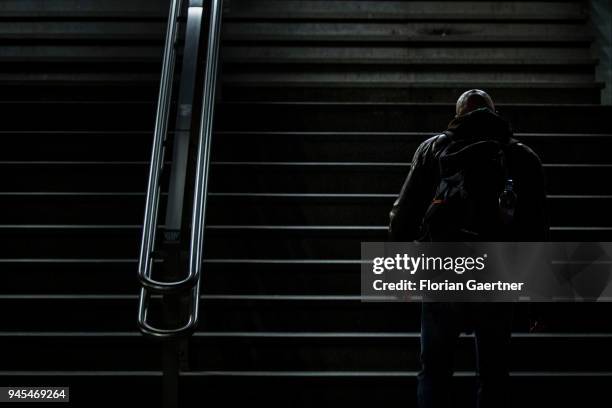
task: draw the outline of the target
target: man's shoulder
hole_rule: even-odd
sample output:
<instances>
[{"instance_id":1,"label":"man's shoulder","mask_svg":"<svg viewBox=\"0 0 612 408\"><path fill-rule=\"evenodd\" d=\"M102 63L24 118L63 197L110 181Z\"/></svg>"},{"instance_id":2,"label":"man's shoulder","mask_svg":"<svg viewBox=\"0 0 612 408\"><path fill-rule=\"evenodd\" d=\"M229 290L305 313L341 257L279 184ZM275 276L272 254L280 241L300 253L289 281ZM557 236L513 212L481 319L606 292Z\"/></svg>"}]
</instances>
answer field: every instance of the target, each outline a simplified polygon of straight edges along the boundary
<instances>
[{"instance_id":1,"label":"man's shoulder","mask_svg":"<svg viewBox=\"0 0 612 408\"><path fill-rule=\"evenodd\" d=\"M448 135L444 133L440 133L435 135L428 138L420 144L416 151L418 156L429 156L437 152L450 140Z\"/></svg>"},{"instance_id":2,"label":"man's shoulder","mask_svg":"<svg viewBox=\"0 0 612 408\"><path fill-rule=\"evenodd\" d=\"M444 144L449 142L450 141L450 137L451 136L446 133L440 133L430 137L423 142L423 144L429 144L433 146Z\"/></svg>"}]
</instances>

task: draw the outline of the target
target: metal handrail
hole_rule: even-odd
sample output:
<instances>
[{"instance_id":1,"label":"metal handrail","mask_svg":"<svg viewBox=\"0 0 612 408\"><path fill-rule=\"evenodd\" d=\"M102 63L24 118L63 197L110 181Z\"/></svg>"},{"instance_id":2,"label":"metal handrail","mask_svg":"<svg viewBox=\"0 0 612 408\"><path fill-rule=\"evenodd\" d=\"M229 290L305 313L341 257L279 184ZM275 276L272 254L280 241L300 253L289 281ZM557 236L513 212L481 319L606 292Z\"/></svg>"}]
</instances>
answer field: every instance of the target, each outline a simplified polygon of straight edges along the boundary
<instances>
[{"instance_id":1,"label":"metal handrail","mask_svg":"<svg viewBox=\"0 0 612 408\"><path fill-rule=\"evenodd\" d=\"M156 327L148 323L148 306L150 302L151 293L145 288L141 288L139 300L138 323L139 330L144 334L155 337L162 338L175 337L188 334L192 332L197 324L199 316L199 285L195 285L192 289L190 303L190 312L187 322L182 326L170 329L164 329Z\"/></svg>"},{"instance_id":2,"label":"metal handrail","mask_svg":"<svg viewBox=\"0 0 612 408\"><path fill-rule=\"evenodd\" d=\"M173 80L176 55L175 47L178 28L178 18L183 0L172 0L170 8L164 47L160 85L157 107L150 166L148 179L143 228L138 268L138 276L142 285L151 289L160 289L164 286L162 282L156 282L151 279L152 261L152 255L154 248L160 192L160 176L163 169L164 150L164 144L167 134L168 118L170 110Z\"/></svg>"},{"instance_id":3,"label":"metal handrail","mask_svg":"<svg viewBox=\"0 0 612 408\"><path fill-rule=\"evenodd\" d=\"M154 247L156 223L159 198L159 175L163 161L163 145L162 138L167 132L167 115L169 108L169 98L171 83L167 83L170 69L166 64L171 61L174 66L174 45L176 38L176 18L180 9L180 0L172 1L164 54L164 61L158 106L153 150L149 178L142 243L139 261L139 275L142 285L139 304L138 323L140 330L145 334L157 337L174 337L191 333L198 322L200 284L204 234L206 205L214 107L222 9L222 0L210 0L208 35L208 42L206 52L202 106L197 157L190 242L188 275L183 279L172 282L162 282L151 279L152 253ZM173 293L187 288L191 290L189 318L183 326L170 329L160 329L149 324L147 320L151 293ZM202 0L191 0L191 5L202 6ZM163 102L165 106L165 112L159 112Z\"/></svg>"},{"instance_id":4,"label":"metal handrail","mask_svg":"<svg viewBox=\"0 0 612 408\"><path fill-rule=\"evenodd\" d=\"M211 7L204 81L203 98L197 155L196 174L193 203L192 225L189 258L189 274L198 277L194 290L195 294L192 298L192 306L193 326L197 325L199 302L200 280L203 258L203 248L209 172L210 164L210 155L214 113L217 69L218 64L219 44L223 0L210 0Z\"/></svg>"}]
</instances>

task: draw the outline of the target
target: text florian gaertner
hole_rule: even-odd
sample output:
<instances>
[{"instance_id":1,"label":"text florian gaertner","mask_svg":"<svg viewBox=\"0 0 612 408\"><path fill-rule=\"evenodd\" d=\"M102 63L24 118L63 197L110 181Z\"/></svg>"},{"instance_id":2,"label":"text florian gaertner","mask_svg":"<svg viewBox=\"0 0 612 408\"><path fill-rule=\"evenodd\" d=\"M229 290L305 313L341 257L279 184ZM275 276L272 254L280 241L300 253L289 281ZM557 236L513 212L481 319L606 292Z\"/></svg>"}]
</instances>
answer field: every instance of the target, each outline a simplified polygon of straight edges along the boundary
<instances>
[{"instance_id":1,"label":"text florian gaertner","mask_svg":"<svg viewBox=\"0 0 612 408\"><path fill-rule=\"evenodd\" d=\"M389 257L375 257L372 262L372 273L377 276L372 281L372 290L379 292L387 291L424 292L456 292L471 291L481 292L504 291L522 291L525 282L481 281L487 276L481 276L486 269L487 253L480 256L443 257L439 256L426 256L422 254L415 256L404 253ZM407 278L384 281L383 274L393 272L393 276L404 276ZM462 279L440 279L446 273ZM426 276L436 272L436 279Z\"/></svg>"},{"instance_id":2,"label":"text florian gaertner","mask_svg":"<svg viewBox=\"0 0 612 408\"><path fill-rule=\"evenodd\" d=\"M484 302L576 302L612 302L612 242L361 242L361 301Z\"/></svg>"}]
</instances>

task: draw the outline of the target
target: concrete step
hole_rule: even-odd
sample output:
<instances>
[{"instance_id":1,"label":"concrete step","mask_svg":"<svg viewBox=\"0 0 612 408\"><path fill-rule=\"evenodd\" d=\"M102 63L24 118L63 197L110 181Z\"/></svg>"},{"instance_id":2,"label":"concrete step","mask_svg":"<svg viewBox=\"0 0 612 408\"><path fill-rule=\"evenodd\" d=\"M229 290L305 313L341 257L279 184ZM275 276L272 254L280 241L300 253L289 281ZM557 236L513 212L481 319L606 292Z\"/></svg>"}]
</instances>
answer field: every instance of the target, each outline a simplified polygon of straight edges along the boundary
<instances>
[{"instance_id":1,"label":"concrete step","mask_svg":"<svg viewBox=\"0 0 612 408\"><path fill-rule=\"evenodd\" d=\"M228 19L262 19L271 20L282 19L339 20L352 19L375 20L490 20L554 20L579 21L585 17L581 4L576 2L520 2L464 1L460 2L444 1L416 1L412 2L388 1L381 2L373 1L285 1L264 0L254 3L247 0L233 0L227 15Z\"/></svg>"},{"instance_id":2,"label":"concrete step","mask_svg":"<svg viewBox=\"0 0 612 408\"><path fill-rule=\"evenodd\" d=\"M467 89L480 88L485 89L499 103L543 103L598 104L603 83L595 82L536 82L532 81L522 82L486 82L479 80L468 82L439 81L435 82L411 82L321 81L303 81L285 82L265 81L255 82L247 80L243 81L226 80L223 85L222 96L227 101L295 101L394 102L450 103L454 101ZM88 98L79 94L71 98Z\"/></svg>"},{"instance_id":3,"label":"concrete step","mask_svg":"<svg viewBox=\"0 0 612 408\"><path fill-rule=\"evenodd\" d=\"M209 197L207 221L212 225L353 225L382 226L388 223L388 213L397 194L315 194L217 193L212 192ZM134 225L143 222L145 202L144 193L55 193L47 194L21 193L0 194L0 225ZM612 202L612 195L550 195L548 201L549 218L552 225L574 227L612 227L612 220L606 215ZM161 197L160 214L165 214L165 197Z\"/></svg>"},{"instance_id":4,"label":"concrete step","mask_svg":"<svg viewBox=\"0 0 612 408\"><path fill-rule=\"evenodd\" d=\"M364 103L283 103L250 102L246 103L221 103L216 107L216 129L231 131L353 131L433 132L437 129L443 130L454 115L454 104ZM21 102L1 102L0 107L5 114L3 131L151 131L154 123L154 103L132 102L78 102L25 101ZM608 119L611 107L596 105L559 105L555 104L519 105L496 105L501 114L512 122L515 131L526 133L612 133L612 127Z\"/></svg>"},{"instance_id":5,"label":"concrete step","mask_svg":"<svg viewBox=\"0 0 612 408\"><path fill-rule=\"evenodd\" d=\"M419 357L420 339L419 333L236 333L231 332L217 333L199 332L189 340L190 369L196 371L204 370L227 371L299 371L303 370L322 371L418 371L420 367ZM29 332L25 333L0 333L0 339L13 351L4 357L3 370L45 370L48 366L58 370L86 370L92 366L100 370L118 371L161 370L161 343L150 341L136 332L103 333L71 332L64 333ZM510 358L511 370L524 372L539 371L568 373L584 371L603 372L612 364L612 357L606 351L611 335L533 334L514 334ZM475 371L474 337L463 336L458 339L456 371ZM20 356L25 353L32 356L25 363ZM559 354L566 354L568 358L558 359Z\"/></svg>"},{"instance_id":6,"label":"concrete step","mask_svg":"<svg viewBox=\"0 0 612 408\"><path fill-rule=\"evenodd\" d=\"M554 82L561 84L568 82L583 82L587 87L594 83L595 77L591 68L574 72L568 72L567 67L560 70L552 69L540 72L526 68L517 70L500 71L475 71L468 68L456 69L451 72L444 70L411 69L407 70L397 68L383 71L346 71L330 69L317 72L269 72L227 73L223 79L227 82L250 86L264 86L270 84L275 87L283 87L288 84L298 85L304 87L312 86L317 87L341 87L346 88L354 86L361 88L365 87L382 88L387 87L391 83L413 84L422 82L429 83L433 82L444 83L445 81L454 82L473 83L478 88L479 81L488 82L543 83L548 84Z\"/></svg>"},{"instance_id":7,"label":"concrete step","mask_svg":"<svg viewBox=\"0 0 612 408\"><path fill-rule=\"evenodd\" d=\"M493 63L522 64L536 63L545 64L561 64L592 63L592 57L588 46L580 46L572 43L547 45L527 45L505 44L484 46L480 43L461 45L424 43L409 47L394 44L365 47L362 42L351 45L340 46L294 45L263 45L259 44L250 46L228 45L223 48L222 61L239 63L246 62L272 63L367 64L431 64L436 62L442 64L489 64ZM121 44L104 45L70 44L65 46L53 44L28 46L18 45L4 45L0 51L0 61L5 64L44 62L72 64L82 62L114 62L120 64L147 62L154 63L161 60L163 50L160 46L141 44L137 45Z\"/></svg>"},{"instance_id":8,"label":"concrete step","mask_svg":"<svg viewBox=\"0 0 612 408\"><path fill-rule=\"evenodd\" d=\"M66 64L60 63L57 72L46 72L38 70L30 70L23 72L10 72L0 73L0 83L3 89L9 89L16 87L32 88L49 86L58 89L65 85L68 92L73 86L96 87L109 85L125 89L126 84L139 86L143 84L159 88L159 69L160 65L156 64L152 65L147 63L142 64L131 61L128 69L118 72L103 72L98 69L106 64L102 62L92 63L86 63L87 67L76 72L65 69ZM46 99L57 100L65 99L60 95L53 98L53 94L46 92ZM10 100L37 100L37 98L30 99L19 96ZM138 67L143 67L140 74L133 72L134 68L139 71ZM119 93L111 100L115 100L123 94ZM138 100L143 98L139 96L128 100ZM34 95L38 95L33 89L29 91ZM21 62L15 65L22 66ZM98 64L97 71L94 67ZM74 63L69 65L79 65ZM100 98L104 100L109 98Z\"/></svg>"},{"instance_id":9,"label":"concrete step","mask_svg":"<svg viewBox=\"0 0 612 408\"><path fill-rule=\"evenodd\" d=\"M0 152L0 160L16 161L150 161L152 138L152 132L146 131L120 131L100 132L84 130L86 131L67 132L43 131L34 132L22 131L0 131L0 137L4 143L12 148ZM121 149L117 149L117 145L121 145Z\"/></svg>"},{"instance_id":10,"label":"concrete step","mask_svg":"<svg viewBox=\"0 0 612 408\"><path fill-rule=\"evenodd\" d=\"M202 287L202 293L206 295L250 295L254 294L272 296L355 296L360 294L360 259L276 259L286 255L280 252L269 259L236 259L210 258L205 260L203 267L204 273ZM78 254L63 253L68 258L59 258L59 254L48 254L50 258L31 257L13 258L5 258L0 260L6 282L0 290L1 294L64 295L103 295L111 293L117 295L132 295L138 293L139 289L137 278L137 249L129 254L122 254L123 258L110 258L115 252L114 244L106 242L111 251L106 257L97 253L103 258L78 258ZM360 240L349 237L352 243L358 247ZM156 263L156 271L161 267L161 263ZM31 234L34 240L39 241L34 234ZM4 253L5 257L14 255Z\"/></svg>"},{"instance_id":11,"label":"concrete step","mask_svg":"<svg viewBox=\"0 0 612 408\"><path fill-rule=\"evenodd\" d=\"M30 101L34 100L43 101L115 101L122 98L135 101L152 102L157 100L159 88L159 74L147 73L143 71L140 75L135 73L119 73L114 75L104 74L85 74L81 73L52 75L43 73L21 74L0 74L0 101Z\"/></svg>"},{"instance_id":12,"label":"concrete step","mask_svg":"<svg viewBox=\"0 0 612 408\"><path fill-rule=\"evenodd\" d=\"M260 193L299 193L332 194L340 192L355 194L394 194L398 192L409 170L408 158L403 163L335 162L212 162L210 192L237 193L243 192ZM15 175L12 179L6 181L4 188L7 192L136 192L145 190L149 164L144 162L0 162L0 169ZM544 164L549 194L605 195L610 193L610 187L600 182L601 178L612 176L612 167L608 164ZM164 176L162 184L167 182Z\"/></svg>"},{"instance_id":13,"label":"concrete step","mask_svg":"<svg viewBox=\"0 0 612 408\"><path fill-rule=\"evenodd\" d=\"M3 21L0 25L0 40L4 43L20 43L26 45L30 43L51 45L71 42L73 44L77 43L114 42L128 44L133 44L139 42L153 42L162 47L167 22L156 19L146 20L123 21L115 19L97 20L86 20L58 21L43 19L32 21ZM149 2L154 8L156 2L160 5L166 2L158 1ZM123 3L127 6L135 2ZM32 10L27 10L31 17Z\"/></svg>"},{"instance_id":14,"label":"concrete step","mask_svg":"<svg viewBox=\"0 0 612 408\"><path fill-rule=\"evenodd\" d=\"M238 22L230 20L224 23L222 39L227 42L261 43L259 42L280 43L286 42L295 43L303 42L366 43L370 42L374 45L382 43L416 43L425 42L446 43L465 42L506 43L510 42L521 43L588 43L593 39L585 24L575 24L547 22L504 22L487 23L454 21L444 22L413 22L409 24L358 21L321 22L283 21L255 22Z\"/></svg>"},{"instance_id":15,"label":"concrete step","mask_svg":"<svg viewBox=\"0 0 612 408\"><path fill-rule=\"evenodd\" d=\"M410 162L418 145L437 133L416 132L248 132L216 131L213 136L211 156L212 161L230 162L234 161L289 162ZM0 133L6 149L0 152L0 161L22 162L147 162L150 158L152 133L144 131L121 131L99 132L93 131L59 132L31 132L8 131ZM609 164L608 150L612 148L612 134L530 133L515 133L515 138L534 149L545 164Z\"/></svg>"},{"instance_id":16,"label":"concrete step","mask_svg":"<svg viewBox=\"0 0 612 408\"><path fill-rule=\"evenodd\" d=\"M472 82L439 81L435 82L379 82L369 83L364 81L324 82L310 81L274 82L231 81L224 79L219 97L228 101L296 101L377 102L452 103L465 89L484 88L500 103L535 103L598 104L600 100L600 92L604 84L599 82L486 82L479 80ZM143 102L156 100L159 86L154 74L119 74L115 76L103 75L94 80L95 74L76 74L70 77L64 76L66 81L50 80L48 74L31 74L26 80L22 74L20 80L0 80L0 101L60 100L75 101L114 101L120 98Z\"/></svg>"},{"instance_id":17,"label":"concrete step","mask_svg":"<svg viewBox=\"0 0 612 408\"><path fill-rule=\"evenodd\" d=\"M237 131L392 131L423 131L430 132L434 129L444 129L449 120L454 116L454 105L434 104L404 104L318 103L222 103L217 111L216 122L217 129ZM524 105L496 105L499 112L511 122L516 132L569 133L612 133L612 127L607 118L609 107L594 105ZM236 121L235 117L241 117L242 121Z\"/></svg>"},{"instance_id":18,"label":"concrete step","mask_svg":"<svg viewBox=\"0 0 612 408\"><path fill-rule=\"evenodd\" d=\"M69 63L83 61L96 62L101 61L106 62L110 62L115 59L119 60L125 63L134 62L156 60L161 60L163 51L161 47L153 45L126 46L114 45L79 45L61 46L55 45L24 47L20 45L12 45L7 46L3 46L0 51L0 59L3 63L16 62L20 62L59 61Z\"/></svg>"},{"instance_id":19,"label":"concrete step","mask_svg":"<svg viewBox=\"0 0 612 408\"><path fill-rule=\"evenodd\" d=\"M478 42L508 44L534 43L547 44L578 44L589 45L593 37L585 24L528 22L495 23L431 22L416 22L410 25L394 23L364 22L302 22L298 20L289 23L281 21L259 23L254 21L249 23L230 21L224 23L221 40L225 43L314 43L370 43L374 46L383 43L467 43ZM133 45L149 43L162 47L166 24L156 19L126 21L110 19L106 21L61 21L45 20L5 21L0 26L0 41L6 44L20 44L24 46L41 45L113 44Z\"/></svg>"},{"instance_id":20,"label":"concrete step","mask_svg":"<svg viewBox=\"0 0 612 408\"><path fill-rule=\"evenodd\" d=\"M339 163L267 163L220 163L212 169L211 182L211 191L219 192L300 193L324 193L331 194L339 192L357 194L367 193L392 194L398 193L410 167L402 163L387 165L376 163L371 164ZM610 192L609 187L599 184L600 178L609 176L612 169L609 165L545 165L544 169L549 194L606 194Z\"/></svg>"},{"instance_id":21,"label":"concrete step","mask_svg":"<svg viewBox=\"0 0 612 408\"><path fill-rule=\"evenodd\" d=\"M345 296L299 295L293 296L271 295L203 295L201 299L201 319L197 330L205 332L250 332L254 334L262 332L320 332L331 333L352 332L365 333L374 332L383 333L420 332L420 303L361 302L359 296ZM20 314L7 314L3 323L3 332L69 331L91 331L95 332L136 331L137 295L41 295L0 295L0 305L7 310L20 310ZM543 316L547 333L612 333L611 321L600 318L611 312L612 303L571 303L517 304L514 321L514 330L522 333L529 331L529 316L533 314L532 308L537 307L539 315ZM155 298L152 307L152 317L159 316Z\"/></svg>"},{"instance_id":22,"label":"concrete step","mask_svg":"<svg viewBox=\"0 0 612 408\"><path fill-rule=\"evenodd\" d=\"M549 61L559 64L587 60L592 58L588 47L582 47L571 44L546 46L537 45L531 46L496 46L478 43L467 46L460 46L449 44L415 46L407 47L395 44L376 46L368 46L361 44L346 46L331 45L325 46L313 46L261 45L243 46L235 45L223 47L223 61L237 61L242 62L249 61L274 62L285 61L299 63L336 63L345 59L347 63L388 63L394 61L417 64L421 61L428 63L435 61L451 63L471 62L472 64L481 63L502 63L506 61L515 61L524 63ZM9 49L4 54L9 55Z\"/></svg>"},{"instance_id":23,"label":"concrete step","mask_svg":"<svg viewBox=\"0 0 612 408\"><path fill-rule=\"evenodd\" d=\"M207 242L204 248L206 258L236 259L356 259L360 257L360 243L384 241L388 239L387 225L372 226L352 225L307 225L208 225L207 230ZM140 225L126 226L105 225L101 226L81 225L77 226L55 225L40 226L36 225L23 226L3 225L2 230L0 258L5 259L32 258L104 258L121 259L134 257L139 251L141 239L141 229ZM553 226L550 236L551 240L571 242L607 241L612 235L612 227L577 227Z\"/></svg>"},{"instance_id":24,"label":"concrete step","mask_svg":"<svg viewBox=\"0 0 612 408\"><path fill-rule=\"evenodd\" d=\"M570 77L579 78L579 82L563 82L560 78L567 78L568 74L564 72L534 73L509 72L500 74L452 73L457 81L446 81L443 73L427 74L415 72L406 79L403 73L377 74L360 73L346 74L283 74L288 80L279 81L280 77L251 75L225 76L220 94L221 99L230 102L369 102L424 103L454 103L458 96L467 89L486 89L500 104L598 104L603 83L583 81L592 74L569 73ZM114 76L92 74L78 77L84 78L82 82L74 77L69 78L61 74L56 81L44 79L44 75L32 75L26 80L4 82L0 87L1 92L0 102L42 101L81 102L112 102L122 97L137 102L153 103L157 98L158 86L149 76L139 76L130 74ZM485 76L511 78L510 82L482 81L477 79ZM420 77L438 77L442 80L413 82ZM59 96L56 92L61 89L65 90Z\"/></svg>"},{"instance_id":25,"label":"concrete step","mask_svg":"<svg viewBox=\"0 0 612 408\"><path fill-rule=\"evenodd\" d=\"M418 145L436 133L408 132L404 133L366 132L218 132L214 135L212 155L214 161L287 161L322 162L326 161L409 162ZM548 164L609 163L609 158L606 152L612 148L612 134L580 134L516 133L515 138L534 149L543 161ZM64 151L80 139L82 144L89 143L92 150L103 149L103 140L96 135L91 139L85 135L81 136L75 135L55 147ZM30 158L43 160L55 157L60 160L50 142L43 140L44 135L36 139L40 141L41 156ZM71 155L66 160L77 159ZM20 143L13 149L18 151ZM118 153L123 158L123 153Z\"/></svg>"},{"instance_id":26,"label":"concrete step","mask_svg":"<svg viewBox=\"0 0 612 408\"><path fill-rule=\"evenodd\" d=\"M50 19L69 18L73 19L80 18L84 19L91 18L111 18L116 19L155 18L161 21L165 20L169 9L168 3L162 0L132 0L128 2L120 0L65 0L54 2L49 2L45 0L4 0L0 5L0 14L10 19Z\"/></svg>"}]
</instances>

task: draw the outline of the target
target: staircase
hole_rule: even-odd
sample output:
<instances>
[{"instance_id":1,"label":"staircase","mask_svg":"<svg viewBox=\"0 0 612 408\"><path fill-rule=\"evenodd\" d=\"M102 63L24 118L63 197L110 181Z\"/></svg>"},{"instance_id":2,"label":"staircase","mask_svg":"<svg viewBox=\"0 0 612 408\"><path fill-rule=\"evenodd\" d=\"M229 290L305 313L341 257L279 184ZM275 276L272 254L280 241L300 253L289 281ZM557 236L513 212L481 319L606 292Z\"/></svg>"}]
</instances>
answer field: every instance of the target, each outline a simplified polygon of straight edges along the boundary
<instances>
[{"instance_id":1,"label":"staircase","mask_svg":"<svg viewBox=\"0 0 612 408\"><path fill-rule=\"evenodd\" d=\"M414 407L419 344L419 305L359 302L359 242L385 239L388 212L404 178L414 149L422 140L443 129L454 114L454 102L461 91L477 86L489 91L522 140L539 152L546 168L553 241L609 241L612 236L611 179L612 107L598 104L603 84L596 81L586 5L579 1L453 1L229 0L224 20L221 101L218 105L213 146L200 325L189 343L189 368L181 375L182 400L209 406L265 405L275 407L383 404ZM105 406L116 401L160 407L161 345L140 336L136 327L138 285L136 267L167 6L163 0L5 0L0 3L0 133L4 142L0 154L0 269L3 275L0 287L0 385L70 385L73 406ZM527 309L522 304L516 319L512 359L515 406L589 406L605 400L612 375L612 308L608 303L550 304L546 332L528 333ZM466 335L459 341L455 396L458 406L469 406L474 397L473 339Z\"/></svg>"}]
</instances>

